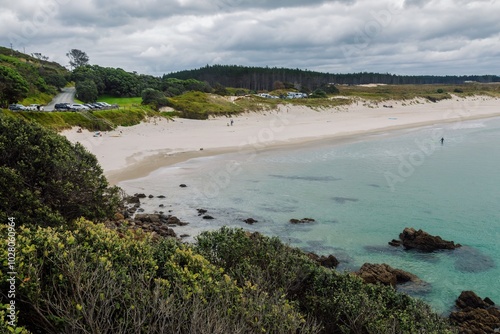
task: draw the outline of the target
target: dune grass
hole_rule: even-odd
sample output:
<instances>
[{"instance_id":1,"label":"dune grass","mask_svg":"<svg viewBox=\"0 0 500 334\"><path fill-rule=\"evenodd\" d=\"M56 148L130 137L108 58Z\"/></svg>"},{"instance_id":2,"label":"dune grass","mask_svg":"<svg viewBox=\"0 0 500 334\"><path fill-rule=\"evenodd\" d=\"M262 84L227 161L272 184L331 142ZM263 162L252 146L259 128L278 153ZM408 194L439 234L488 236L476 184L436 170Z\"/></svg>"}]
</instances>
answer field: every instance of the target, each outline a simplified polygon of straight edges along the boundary
<instances>
[{"instance_id":1,"label":"dune grass","mask_svg":"<svg viewBox=\"0 0 500 334\"><path fill-rule=\"evenodd\" d=\"M168 99L169 103L169 106L182 113L182 117L197 119L207 119L209 115L228 115L240 113L244 111L244 108L240 105L231 101L226 98L221 96L203 93L203 92L192 91L181 95L173 97Z\"/></svg>"},{"instance_id":2,"label":"dune grass","mask_svg":"<svg viewBox=\"0 0 500 334\"><path fill-rule=\"evenodd\" d=\"M340 94L349 97L354 97L373 101L398 100L409 100L419 98L424 98L434 102L445 99L449 99L454 95L461 97L480 95L495 97L500 97L500 84L488 84L470 83L472 84L454 85L381 85L373 87L359 86L339 86Z\"/></svg>"},{"instance_id":3,"label":"dune grass","mask_svg":"<svg viewBox=\"0 0 500 334\"><path fill-rule=\"evenodd\" d=\"M23 118L28 120L37 122L45 127L58 131L75 127L79 127L93 131L105 131L110 130L118 126L132 126L138 124L149 117L163 117L160 113L153 110L147 107L129 107L131 108L116 109L87 112L14 112L7 110L0 111L7 116Z\"/></svg>"}]
</instances>

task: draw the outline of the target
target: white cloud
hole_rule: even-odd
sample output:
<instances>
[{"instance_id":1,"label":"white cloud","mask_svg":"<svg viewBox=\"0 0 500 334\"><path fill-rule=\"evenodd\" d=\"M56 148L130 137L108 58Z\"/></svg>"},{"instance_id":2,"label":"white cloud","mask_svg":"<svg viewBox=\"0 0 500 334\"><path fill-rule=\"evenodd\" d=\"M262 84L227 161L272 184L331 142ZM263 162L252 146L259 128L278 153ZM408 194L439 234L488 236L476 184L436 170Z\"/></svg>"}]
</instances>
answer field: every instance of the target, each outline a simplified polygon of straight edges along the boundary
<instances>
[{"instance_id":1,"label":"white cloud","mask_svg":"<svg viewBox=\"0 0 500 334\"><path fill-rule=\"evenodd\" d=\"M19 51L40 52L63 64L67 64L66 52L73 48L81 49L89 55L91 63L155 75L217 63L258 66L279 66L333 72L366 71L408 74L499 74L500 23L496 15L500 10L500 2L492 0L388 0L375 2L367 0L310 1L224 0L207 1L197 0L144 0L140 2L129 0L43 0L34 5L32 0L2 1L0 16L0 45L9 47L11 42Z\"/></svg>"}]
</instances>

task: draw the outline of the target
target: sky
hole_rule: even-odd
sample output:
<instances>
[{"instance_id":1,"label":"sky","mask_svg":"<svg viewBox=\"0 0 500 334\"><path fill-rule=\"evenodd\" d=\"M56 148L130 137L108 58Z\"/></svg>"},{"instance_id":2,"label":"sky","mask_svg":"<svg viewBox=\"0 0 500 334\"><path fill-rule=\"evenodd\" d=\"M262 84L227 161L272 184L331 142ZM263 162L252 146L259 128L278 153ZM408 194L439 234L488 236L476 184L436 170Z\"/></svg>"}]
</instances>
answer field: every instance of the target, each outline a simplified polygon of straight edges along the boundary
<instances>
[{"instance_id":1,"label":"sky","mask_svg":"<svg viewBox=\"0 0 500 334\"><path fill-rule=\"evenodd\" d=\"M300 0L213 0L0 0L0 45L30 54L40 53L65 66L69 66L68 52L72 49L84 51L89 57L89 63L106 67L122 68L127 71L158 76L168 73L217 64L295 68L332 73L373 72L409 75L476 75L489 74L500 75L500 0Z\"/></svg>"}]
</instances>

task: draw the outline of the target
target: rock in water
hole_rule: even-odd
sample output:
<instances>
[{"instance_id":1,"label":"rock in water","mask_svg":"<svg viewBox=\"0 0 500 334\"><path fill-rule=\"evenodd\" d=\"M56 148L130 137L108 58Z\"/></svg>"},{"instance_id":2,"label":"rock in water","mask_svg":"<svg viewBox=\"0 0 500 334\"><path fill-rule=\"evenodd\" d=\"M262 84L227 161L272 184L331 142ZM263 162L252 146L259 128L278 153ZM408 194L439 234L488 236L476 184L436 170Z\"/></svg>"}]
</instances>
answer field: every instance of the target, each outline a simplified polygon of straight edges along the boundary
<instances>
[{"instance_id":1,"label":"rock in water","mask_svg":"<svg viewBox=\"0 0 500 334\"><path fill-rule=\"evenodd\" d=\"M315 222L315 220L311 218L304 218L302 219L290 219L290 221L289 222L293 224L302 224Z\"/></svg>"},{"instance_id":2,"label":"rock in water","mask_svg":"<svg viewBox=\"0 0 500 334\"><path fill-rule=\"evenodd\" d=\"M438 236L433 236L422 230L417 231L413 228L405 228L403 232L398 236L402 241L403 246L407 249L415 249L427 252L431 252L437 250L443 249L447 249L452 250L461 246L460 244L456 244L452 241L447 241Z\"/></svg>"},{"instance_id":3,"label":"rock in water","mask_svg":"<svg viewBox=\"0 0 500 334\"><path fill-rule=\"evenodd\" d=\"M458 310L450 314L449 319L460 328L460 333L495 333L500 331L500 311L489 298L482 299L472 291L463 291L456 301L456 306Z\"/></svg>"},{"instance_id":4,"label":"rock in water","mask_svg":"<svg viewBox=\"0 0 500 334\"><path fill-rule=\"evenodd\" d=\"M307 254L309 258L313 260L322 266L328 268L335 268L338 266L339 262L337 258L331 254L327 256L322 255L320 256L314 253L311 252Z\"/></svg>"},{"instance_id":5,"label":"rock in water","mask_svg":"<svg viewBox=\"0 0 500 334\"><path fill-rule=\"evenodd\" d=\"M252 218L246 218L248 219L244 219L243 221L248 224L253 224L258 222L258 221Z\"/></svg>"},{"instance_id":6,"label":"rock in water","mask_svg":"<svg viewBox=\"0 0 500 334\"><path fill-rule=\"evenodd\" d=\"M401 284L409 282L413 282L418 283L422 281L415 275L405 271L398 269L393 268L386 264L375 264L365 263L359 270L356 275L363 279L365 283L371 283L373 284L380 283L384 285L389 285L394 287L398 284Z\"/></svg>"}]
</instances>

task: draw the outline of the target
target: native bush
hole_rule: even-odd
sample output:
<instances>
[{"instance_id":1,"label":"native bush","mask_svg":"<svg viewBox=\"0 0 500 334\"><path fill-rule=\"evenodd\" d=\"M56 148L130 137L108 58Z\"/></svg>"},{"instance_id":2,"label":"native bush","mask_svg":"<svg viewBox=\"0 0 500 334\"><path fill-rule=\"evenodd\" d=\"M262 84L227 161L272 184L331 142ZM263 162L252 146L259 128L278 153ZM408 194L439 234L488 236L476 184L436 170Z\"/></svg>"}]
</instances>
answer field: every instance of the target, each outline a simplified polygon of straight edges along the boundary
<instances>
[{"instance_id":1,"label":"native bush","mask_svg":"<svg viewBox=\"0 0 500 334\"><path fill-rule=\"evenodd\" d=\"M22 224L55 225L66 224L72 220L82 216L89 219L100 220L112 216L119 201L118 189L109 187L95 156L91 154L80 144L73 144L63 137L34 123L28 122L21 119L0 115L0 186L2 190L0 194L0 219L4 221L10 216L14 217Z\"/></svg>"},{"instance_id":2,"label":"native bush","mask_svg":"<svg viewBox=\"0 0 500 334\"><path fill-rule=\"evenodd\" d=\"M16 256L16 281L19 324L36 333L254 333L259 332L288 333L292 332L317 333L316 327L305 319L283 295L265 291L249 282L241 287L221 268L211 263L188 246L170 238L155 243L150 236L144 233L125 229L120 231L111 230L102 225L79 219L71 230L60 227L18 227L16 238L18 252ZM1 262L0 287L5 292L6 284L5 275L9 271L6 260ZM7 259L7 247L1 247L0 253L1 259ZM5 235L7 228L3 224L0 228L0 234ZM6 303L6 296L2 295L0 303Z\"/></svg>"},{"instance_id":3,"label":"native bush","mask_svg":"<svg viewBox=\"0 0 500 334\"><path fill-rule=\"evenodd\" d=\"M301 251L283 244L276 238L270 238L257 233L251 233L238 229L224 228L220 230L202 233L197 239L197 250L209 260L225 269L228 274L236 279L239 285L245 283L256 284L268 292L281 291L291 303L295 303L305 317L314 319L323 326L323 333L447 333L449 329L447 322L432 311L427 305L408 296L398 293L391 287L377 286L363 283L359 278L319 266Z\"/></svg>"}]
</instances>

